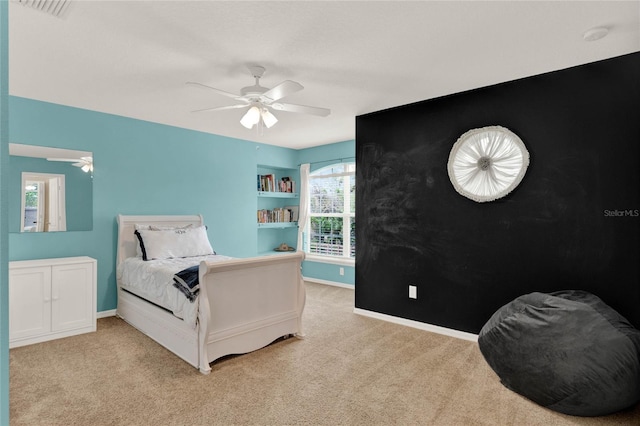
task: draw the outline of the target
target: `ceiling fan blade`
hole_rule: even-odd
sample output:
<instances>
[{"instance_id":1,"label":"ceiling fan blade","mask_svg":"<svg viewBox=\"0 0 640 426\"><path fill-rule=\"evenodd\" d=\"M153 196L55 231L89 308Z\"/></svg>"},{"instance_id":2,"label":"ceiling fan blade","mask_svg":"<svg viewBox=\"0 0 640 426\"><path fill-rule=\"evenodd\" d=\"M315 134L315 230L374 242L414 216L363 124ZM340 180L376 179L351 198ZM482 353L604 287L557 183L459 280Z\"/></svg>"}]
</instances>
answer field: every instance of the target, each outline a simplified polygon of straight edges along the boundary
<instances>
[{"instance_id":1,"label":"ceiling fan blade","mask_svg":"<svg viewBox=\"0 0 640 426\"><path fill-rule=\"evenodd\" d=\"M86 163L88 162L80 162L76 163L71 164L76 167L82 167L88 164Z\"/></svg>"},{"instance_id":2,"label":"ceiling fan blade","mask_svg":"<svg viewBox=\"0 0 640 426\"><path fill-rule=\"evenodd\" d=\"M47 158L47 161L51 161L70 162L76 162L81 161L81 159L75 158Z\"/></svg>"},{"instance_id":3,"label":"ceiling fan blade","mask_svg":"<svg viewBox=\"0 0 640 426\"><path fill-rule=\"evenodd\" d=\"M198 87L206 88L215 92L221 95L235 99L237 99L241 97L239 95L224 91L207 85L195 82L186 82L186 84L191 86Z\"/></svg>"},{"instance_id":4,"label":"ceiling fan blade","mask_svg":"<svg viewBox=\"0 0 640 426\"><path fill-rule=\"evenodd\" d=\"M269 106L276 110L283 111L308 114L324 117L330 115L331 111L330 109L315 107L301 105L282 103L274 103Z\"/></svg>"},{"instance_id":5,"label":"ceiling fan blade","mask_svg":"<svg viewBox=\"0 0 640 426\"><path fill-rule=\"evenodd\" d=\"M282 98L299 91L305 88L300 84L290 80L286 80L262 94L263 97L267 98L271 101L276 101Z\"/></svg>"},{"instance_id":6,"label":"ceiling fan blade","mask_svg":"<svg viewBox=\"0 0 640 426\"><path fill-rule=\"evenodd\" d=\"M247 104L236 104L236 105L217 107L215 107L202 109L191 111L192 112L198 112L213 111L217 111L233 109L244 108L250 106Z\"/></svg>"}]
</instances>

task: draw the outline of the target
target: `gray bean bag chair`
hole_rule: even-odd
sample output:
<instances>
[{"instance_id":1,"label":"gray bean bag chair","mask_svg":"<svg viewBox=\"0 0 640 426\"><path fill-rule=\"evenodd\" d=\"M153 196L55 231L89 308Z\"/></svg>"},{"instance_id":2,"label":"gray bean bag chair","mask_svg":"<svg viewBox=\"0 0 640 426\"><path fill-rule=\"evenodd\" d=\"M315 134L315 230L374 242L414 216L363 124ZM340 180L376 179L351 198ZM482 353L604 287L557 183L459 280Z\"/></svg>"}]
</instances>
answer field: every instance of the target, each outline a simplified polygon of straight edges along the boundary
<instances>
[{"instance_id":1,"label":"gray bean bag chair","mask_svg":"<svg viewBox=\"0 0 640 426\"><path fill-rule=\"evenodd\" d=\"M506 387L547 408L566 414L581 416L596 416L609 414L631 406L640 401L640 331L636 329L623 317L593 294L573 290L545 294L536 292L519 297L502 307L492 316L479 333L478 344L484 357Z\"/></svg>"}]
</instances>

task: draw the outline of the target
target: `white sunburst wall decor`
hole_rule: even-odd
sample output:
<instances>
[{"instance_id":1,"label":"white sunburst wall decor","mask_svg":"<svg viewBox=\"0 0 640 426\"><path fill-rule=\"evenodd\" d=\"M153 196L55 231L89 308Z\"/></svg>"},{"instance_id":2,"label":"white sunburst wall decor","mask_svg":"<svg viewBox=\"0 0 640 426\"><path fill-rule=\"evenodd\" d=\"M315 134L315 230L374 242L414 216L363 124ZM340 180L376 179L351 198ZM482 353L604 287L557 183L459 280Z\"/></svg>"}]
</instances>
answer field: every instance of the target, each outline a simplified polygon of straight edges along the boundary
<instances>
[{"instance_id":1,"label":"white sunburst wall decor","mask_svg":"<svg viewBox=\"0 0 640 426\"><path fill-rule=\"evenodd\" d=\"M466 197L477 202L486 202L495 200L503 197L515 189L523 178L529 164L529 154L523 142L517 135L506 128L499 126L491 126L469 130L458 138L450 153L448 163L448 173L451 181L457 192Z\"/></svg>"}]
</instances>

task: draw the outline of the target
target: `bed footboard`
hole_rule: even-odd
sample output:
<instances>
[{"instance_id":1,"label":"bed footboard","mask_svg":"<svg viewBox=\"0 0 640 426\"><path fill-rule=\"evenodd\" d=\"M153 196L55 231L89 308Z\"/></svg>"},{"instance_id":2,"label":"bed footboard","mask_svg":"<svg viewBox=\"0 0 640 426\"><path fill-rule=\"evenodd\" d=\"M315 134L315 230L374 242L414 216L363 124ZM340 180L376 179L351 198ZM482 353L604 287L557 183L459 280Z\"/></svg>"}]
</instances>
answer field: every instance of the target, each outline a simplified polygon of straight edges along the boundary
<instances>
[{"instance_id":1,"label":"bed footboard","mask_svg":"<svg viewBox=\"0 0 640 426\"><path fill-rule=\"evenodd\" d=\"M304 252L298 252L278 255L232 260L221 262L201 262L199 270L200 279L199 320L200 371L207 375L211 370L209 363L225 355L246 353L262 348L280 337L290 334L303 336L301 319L305 302L305 291L301 273L301 263L304 258Z\"/></svg>"}]
</instances>

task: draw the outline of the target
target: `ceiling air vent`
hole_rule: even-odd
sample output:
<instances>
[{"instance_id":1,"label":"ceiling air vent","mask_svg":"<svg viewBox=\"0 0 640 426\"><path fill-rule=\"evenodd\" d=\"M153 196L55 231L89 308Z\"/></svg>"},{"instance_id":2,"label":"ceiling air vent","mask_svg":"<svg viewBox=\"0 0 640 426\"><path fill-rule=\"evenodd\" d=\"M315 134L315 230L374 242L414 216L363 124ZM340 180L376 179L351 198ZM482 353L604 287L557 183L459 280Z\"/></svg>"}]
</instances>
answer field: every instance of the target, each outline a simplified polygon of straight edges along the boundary
<instances>
[{"instance_id":1,"label":"ceiling air vent","mask_svg":"<svg viewBox=\"0 0 640 426\"><path fill-rule=\"evenodd\" d=\"M71 0L12 0L15 2L31 8L45 12L49 14L57 17L61 15L67 7Z\"/></svg>"}]
</instances>

